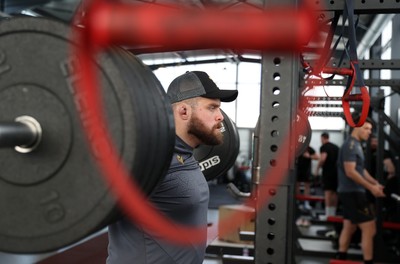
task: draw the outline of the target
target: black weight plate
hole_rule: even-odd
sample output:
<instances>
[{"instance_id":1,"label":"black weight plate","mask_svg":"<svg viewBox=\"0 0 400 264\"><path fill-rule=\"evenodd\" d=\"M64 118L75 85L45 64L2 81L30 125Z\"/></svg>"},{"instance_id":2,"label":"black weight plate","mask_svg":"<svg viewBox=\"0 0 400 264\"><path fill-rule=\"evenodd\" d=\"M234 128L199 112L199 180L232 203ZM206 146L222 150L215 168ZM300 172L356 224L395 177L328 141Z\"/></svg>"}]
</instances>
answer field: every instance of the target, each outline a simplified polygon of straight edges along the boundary
<instances>
[{"instance_id":1,"label":"black weight plate","mask_svg":"<svg viewBox=\"0 0 400 264\"><path fill-rule=\"evenodd\" d=\"M304 112L298 111L295 121L294 126L294 130L293 137L292 137L295 143L295 152L296 158L303 154L309 145L311 138L312 132L310 124L307 116ZM255 136L259 138L260 131L259 122L259 118L258 120L255 129Z\"/></svg>"},{"instance_id":2,"label":"black weight plate","mask_svg":"<svg viewBox=\"0 0 400 264\"><path fill-rule=\"evenodd\" d=\"M138 149L144 150L145 155L141 155L137 156L135 162L138 165L134 167L133 175L138 176L137 181L142 177L148 177L146 185L142 185L143 190L151 188L164 176L168 169L170 164L174 147L175 135L175 128L171 105L166 99L166 94L161 84L150 69L131 53L122 49L118 49L118 52L114 52L113 60L118 64L120 69L124 72L123 77L128 86L135 84L141 79L141 87L151 87L151 89L129 89L131 96L135 99L134 103L138 106L136 120L140 121L142 129L137 132L139 138L144 139L136 142ZM145 140L150 138L152 140ZM166 153L163 155L159 154Z\"/></svg>"},{"instance_id":3,"label":"black weight plate","mask_svg":"<svg viewBox=\"0 0 400 264\"><path fill-rule=\"evenodd\" d=\"M61 23L44 19L24 17L11 19L0 23L0 120L10 121L21 115L33 116L41 125L43 130L42 143L32 153L22 154L10 149L0 149L0 211L4 214L0 219L0 251L20 253L38 253L58 249L79 240L104 226L115 214L116 203L114 197L109 194L108 188L87 145L85 135L81 126L78 109L85 107L86 94L79 98L74 97L72 86L74 85L73 62L69 56L69 27ZM136 158L146 154L146 149L139 149L136 142L141 142L141 147L152 140L152 134L143 132L144 128L153 126L144 119L157 120L160 114L155 111L148 112L140 108L150 104L139 104L138 102L146 101L148 94L139 92L132 93L130 89L149 90L157 88L145 86L150 75L137 75L128 86L118 64L114 60L114 55L102 54L98 61L98 71L102 87L103 104L108 128L114 141L115 147L130 170L136 171L139 166ZM149 178L137 171L135 177L145 193L150 193L157 182L156 170ZM162 160L171 161L168 152L156 152ZM164 129L161 125L158 129L172 137L171 126ZM86 113L85 122L91 122L92 116L99 113ZM159 172L164 171L166 165L160 164ZM161 114L162 118L172 115L172 111L167 114ZM91 140L99 140L94 135L90 135ZM146 112L146 118L140 116L142 112ZM168 106L163 106L160 110L167 110ZM170 148L174 148L172 140Z\"/></svg>"},{"instance_id":4,"label":"black weight plate","mask_svg":"<svg viewBox=\"0 0 400 264\"><path fill-rule=\"evenodd\" d=\"M304 153L309 145L310 144L312 132L310 124L308 118L306 114L300 111L298 111L296 118L296 125L295 127L296 131L295 135L296 149L295 148L296 157L298 157Z\"/></svg>"},{"instance_id":5,"label":"black weight plate","mask_svg":"<svg viewBox=\"0 0 400 264\"><path fill-rule=\"evenodd\" d=\"M224 139L223 144L214 146L201 145L194 150L194 155L200 166L205 177L208 181L219 177L223 175L234 165L239 152L240 144L240 140L238 132L235 123L221 110L224 117L223 124L223 133Z\"/></svg>"}]
</instances>

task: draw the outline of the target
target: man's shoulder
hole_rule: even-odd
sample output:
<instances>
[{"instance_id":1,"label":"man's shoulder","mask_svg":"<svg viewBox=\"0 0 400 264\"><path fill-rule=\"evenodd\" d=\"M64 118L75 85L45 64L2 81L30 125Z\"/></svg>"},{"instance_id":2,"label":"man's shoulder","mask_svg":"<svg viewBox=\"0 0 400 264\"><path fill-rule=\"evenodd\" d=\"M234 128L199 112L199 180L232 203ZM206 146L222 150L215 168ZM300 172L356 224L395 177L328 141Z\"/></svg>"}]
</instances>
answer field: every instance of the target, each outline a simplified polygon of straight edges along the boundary
<instances>
[{"instance_id":1,"label":"man's shoulder","mask_svg":"<svg viewBox=\"0 0 400 264\"><path fill-rule=\"evenodd\" d=\"M334 148L339 148L337 144L330 142L328 142L329 146L333 147Z\"/></svg>"},{"instance_id":2,"label":"man's shoulder","mask_svg":"<svg viewBox=\"0 0 400 264\"><path fill-rule=\"evenodd\" d=\"M342 146L342 150L347 151L352 151L356 150L357 144L358 146L358 141L351 137L348 138L344 141Z\"/></svg>"},{"instance_id":3,"label":"man's shoulder","mask_svg":"<svg viewBox=\"0 0 400 264\"><path fill-rule=\"evenodd\" d=\"M331 142L328 142L326 145L326 147L332 150L338 150L339 149L338 145L335 144Z\"/></svg>"},{"instance_id":4,"label":"man's shoulder","mask_svg":"<svg viewBox=\"0 0 400 264\"><path fill-rule=\"evenodd\" d=\"M328 143L323 144L320 149L322 153L323 150L325 152L329 150L337 150L340 148L337 145L331 142L326 142Z\"/></svg>"},{"instance_id":5,"label":"man's shoulder","mask_svg":"<svg viewBox=\"0 0 400 264\"><path fill-rule=\"evenodd\" d=\"M193 155L186 153L177 153L175 152L172 157L169 169L169 172L174 172L184 170L195 170L200 169L198 162L194 159Z\"/></svg>"}]
</instances>

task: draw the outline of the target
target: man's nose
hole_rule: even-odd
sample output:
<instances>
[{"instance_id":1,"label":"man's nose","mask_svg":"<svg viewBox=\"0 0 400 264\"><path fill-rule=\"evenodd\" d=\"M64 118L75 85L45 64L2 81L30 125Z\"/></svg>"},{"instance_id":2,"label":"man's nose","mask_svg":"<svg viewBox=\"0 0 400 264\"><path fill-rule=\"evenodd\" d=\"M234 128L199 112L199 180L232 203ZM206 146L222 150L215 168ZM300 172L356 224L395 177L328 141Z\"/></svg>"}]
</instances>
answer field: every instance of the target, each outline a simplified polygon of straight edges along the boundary
<instances>
[{"instance_id":1,"label":"man's nose","mask_svg":"<svg viewBox=\"0 0 400 264\"><path fill-rule=\"evenodd\" d=\"M224 119L224 117L220 109L218 109L218 113L217 118L218 121L223 121Z\"/></svg>"}]
</instances>

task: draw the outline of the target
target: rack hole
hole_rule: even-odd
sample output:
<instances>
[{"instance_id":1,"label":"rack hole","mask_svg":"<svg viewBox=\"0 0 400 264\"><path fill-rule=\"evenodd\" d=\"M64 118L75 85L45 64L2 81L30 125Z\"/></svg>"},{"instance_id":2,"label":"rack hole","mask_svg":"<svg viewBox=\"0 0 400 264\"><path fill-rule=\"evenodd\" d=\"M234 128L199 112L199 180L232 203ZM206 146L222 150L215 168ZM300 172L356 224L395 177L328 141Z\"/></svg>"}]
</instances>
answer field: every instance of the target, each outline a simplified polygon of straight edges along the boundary
<instances>
[{"instance_id":1,"label":"rack hole","mask_svg":"<svg viewBox=\"0 0 400 264\"><path fill-rule=\"evenodd\" d=\"M273 74L273 78L275 81L279 81L281 78L280 74L279 73L275 73Z\"/></svg>"}]
</instances>

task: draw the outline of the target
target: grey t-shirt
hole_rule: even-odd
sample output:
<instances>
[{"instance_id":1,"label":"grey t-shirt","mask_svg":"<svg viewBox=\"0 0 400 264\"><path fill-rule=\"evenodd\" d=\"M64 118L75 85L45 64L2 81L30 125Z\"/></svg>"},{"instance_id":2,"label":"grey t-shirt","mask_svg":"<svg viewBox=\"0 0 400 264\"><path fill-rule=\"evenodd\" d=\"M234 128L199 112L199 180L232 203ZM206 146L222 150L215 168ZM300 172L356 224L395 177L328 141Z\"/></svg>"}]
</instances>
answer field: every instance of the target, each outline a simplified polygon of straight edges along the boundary
<instances>
[{"instance_id":1,"label":"grey t-shirt","mask_svg":"<svg viewBox=\"0 0 400 264\"><path fill-rule=\"evenodd\" d=\"M157 234L152 234L146 231L140 226L132 224L130 220L125 218L109 226L109 240L107 264L123 264L127 263L136 264L199 264L203 263L206 246L207 234L207 215L209 199L209 190L207 182L199 167L198 163L193 156L193 149L177 137L176 141L174 154L167 175L156 187L149 198L152 203L156 207L167 217L178 224L193 227L200 227L204 228L204 243L193 243L186 245L177 245L169 241Z\"/></svg>"},{"instance_id":2,"label":"grey t-shirt","mask_svg":"<svg viewBox=\"0 0 400 264\"><path fill-rule=\"evenodd\" d=\"M349 162L356 162L356 170L364 177L364 155L362 147L359 141L352 137L349 137L343 144L339 152L338 161L338 192L365 192L365 188L355 182L345 174L344 167L344 162L348 161Z\"/></svg>"}]
</instances>

